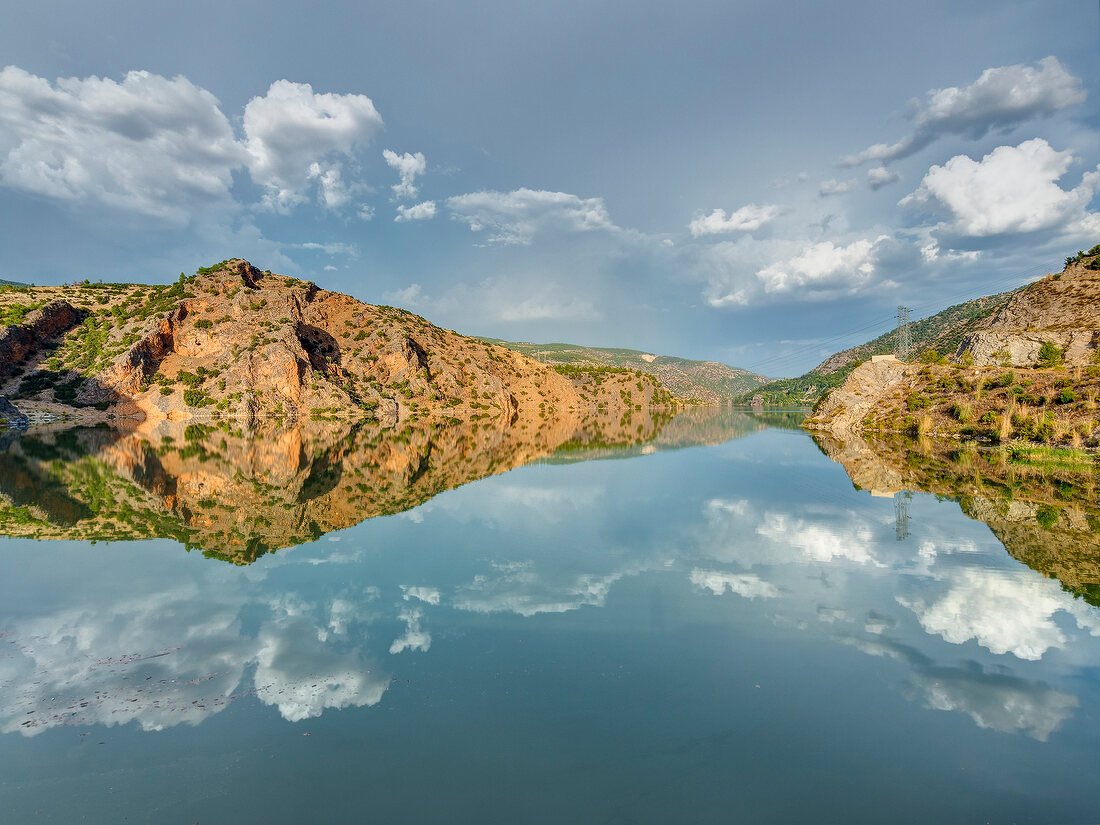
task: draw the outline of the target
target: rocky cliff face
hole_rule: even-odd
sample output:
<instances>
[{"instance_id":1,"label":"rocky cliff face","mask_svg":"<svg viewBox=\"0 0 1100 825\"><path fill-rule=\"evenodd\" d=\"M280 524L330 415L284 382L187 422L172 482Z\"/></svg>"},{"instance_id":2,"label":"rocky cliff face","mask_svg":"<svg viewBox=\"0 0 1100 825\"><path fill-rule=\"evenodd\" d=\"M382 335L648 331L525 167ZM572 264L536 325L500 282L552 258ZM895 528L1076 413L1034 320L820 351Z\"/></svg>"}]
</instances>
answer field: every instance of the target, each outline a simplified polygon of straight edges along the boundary
<instances>
[{"instance_id":1,"label":"rocky cliff face","mask_svg":"<svg viewBox=\"0 0 1100 825\"><path fill-rule=\"evenodd\" d=\"M1037 364L1040 346L1048 340L1063 349L1066 363L1080 365L1092 363L1100 343L1100 269L1096 269L1098 255L1068 264L1063 272L1049 275L1012 295L1003 307L980 323L977 330L965 336L958 352L970 352L976 364L1029 367Z\"/></svg>"},{"instance_id":2,"label":"rocky cliff face","mask_svg":"<svg viewBox=\"0 0 1100 825\"><path fill-rule=\"evenodd\" d=\"M80 323L87 316L86 312L75 308L65 300L56 300L28 313L21 323L0 328L0 378L17 374L30 355L54 341L58 336Z\"/></svg>"},{"instance_id":3,"label":"rocky cliff face","mask_svg":"<svg viewBox=\"0 0 1100 825\"><path fill-rule=\"evenodd\" d=\"M886 431L981 439L987 441L1030 440L1080 447L1100 447L1100 422L1095 415L1100 394L1100 246L1068 262L1065 270L1004 296L998 308L986 317L966 321L976 327L965 333L953 363L905 364L894 360L865 363L853 370L843 384L822 400L806 423L807 428L828 430L838 434ZM1052 359L1040 359L1040 348L1052 344L1057 348Z\"/></svg>"},{"instance_id":4,"label":"rocky cliff face","mask_svg":"<svg viewBox=\"0 0 1100 825\"><path fill-rule=\"evenodd\" d=\"M843 385L835 389L823 399L805 423L808 428L828 430L837 433L858 433L866 426L869 417L882 407L884 399L900 396L907 384L917 373L919 367L904 363L892 358L883 358L862 363L851 372Z\"/></svg>"},{"instance_id":5,"label":"rocky cliff face","mask_svg":"<svg viewBox=\"0 0 1100 825\"><path fill-rule=\"evenodd\" d=\"M234 259L168 286L104 285L0 291L0 303L65 297L70 314L54 325L63 337L49 339L41 320L32 332L33 340L17 360L22 362L0 387L0 393L41 401L100 407L115 415L160 420L356 418L385 423L473 421L536 431L550 419L561 420L568 431L595 409L632 413L671 404L671 395L655 381L621 371L613 376L563 375L520 354L436 327L416 315L390 307L368 305L301 280L262 272L244 260ZM43 309L50 318L60 318L56 302ZM9 335L22 339L25 323Z\"/></svg>"}]
</instances>

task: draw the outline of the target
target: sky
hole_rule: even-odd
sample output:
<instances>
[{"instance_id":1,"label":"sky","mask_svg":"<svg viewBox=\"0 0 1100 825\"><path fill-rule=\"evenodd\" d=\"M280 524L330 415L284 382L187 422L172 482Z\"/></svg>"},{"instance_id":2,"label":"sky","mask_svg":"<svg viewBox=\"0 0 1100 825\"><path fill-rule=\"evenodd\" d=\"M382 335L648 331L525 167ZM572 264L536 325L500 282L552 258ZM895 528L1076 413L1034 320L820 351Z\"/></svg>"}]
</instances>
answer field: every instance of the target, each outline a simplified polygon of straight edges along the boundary
<instances>
[{"instance_id":1,"label":"sky","mask_svg":"<svg viewBox=\"0 0 1100 825\"><path fill-rule=\"evenodd\" d=\"M1100 242L1100 145L1097 76L1100 10L1094 2L832 2L542 2L193 2L179 7L121 0L0 2L0 278L46 285L80 280L165 282L231 256L375 303L402 306L457 332L537 342L562 341L721 361L775 376L799 375L833 352L890 330L899 303L919 318L963 300L1008 289L1061 267L1065 257Z\"/></svg>"}]
</instances>

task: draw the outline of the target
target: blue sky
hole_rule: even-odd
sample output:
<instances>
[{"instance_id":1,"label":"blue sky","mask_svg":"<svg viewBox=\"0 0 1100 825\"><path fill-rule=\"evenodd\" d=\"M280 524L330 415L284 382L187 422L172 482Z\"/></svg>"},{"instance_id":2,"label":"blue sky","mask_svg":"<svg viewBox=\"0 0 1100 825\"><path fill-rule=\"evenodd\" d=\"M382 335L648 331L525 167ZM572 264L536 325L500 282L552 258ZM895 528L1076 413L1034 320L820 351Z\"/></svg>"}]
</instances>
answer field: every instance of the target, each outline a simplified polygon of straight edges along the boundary
<instances>
[{"instance_id":1,"label":"blue sky","mask_svg":"<svg viewBox=\"0 0 1100 825\"><path fill-rule=\"evenodd\" d=\"M915 308L914 317L1057 270L1065 256L1100 241L1096 68L1100 29L1096 2L803 3L737 2L314 3L193 2L179 9L139 2L2 2L0 71L0 277L43 284L88 279L161 281L231 255L375 302L404 306L459 332L535 341L563 340L720 360L775 375L798 374L835 350L886 330L899 302Z\"/></svg>"}]
</instances>

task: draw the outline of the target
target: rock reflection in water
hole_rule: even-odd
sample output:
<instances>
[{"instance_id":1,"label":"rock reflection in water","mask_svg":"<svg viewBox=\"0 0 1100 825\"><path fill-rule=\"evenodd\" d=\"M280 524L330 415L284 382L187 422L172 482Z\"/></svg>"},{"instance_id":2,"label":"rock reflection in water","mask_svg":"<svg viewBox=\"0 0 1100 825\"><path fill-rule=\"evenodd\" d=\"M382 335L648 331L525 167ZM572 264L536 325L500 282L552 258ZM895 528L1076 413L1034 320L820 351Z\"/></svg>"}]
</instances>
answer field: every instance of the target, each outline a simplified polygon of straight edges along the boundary
<instances>
[{"instance_id":1,"label":"rock reflection in water","mask_svg":"<svg viewBox=\"0 0 1100 825\"><path fill-rule=\"evenodd\" d=\"M1100 606L1100 495L1098 491L1098 469L1092 460L1034 462L1015 457L1010 448L992 449L961 444L899 438L871 440L855 437L842 442L827 434L813 435L823 452L843 466L855 486L877 495L895 495L907 490L926 492L957 500L966 516L985 523L1013 557L1046 576L1056 578L1066 590L1095 606ZM899 507L899 534L909 515Z\"/></svg>"},{"instance_id":2,"label":"rock reflection in water","mask_svg":"<svg viewBox=\"0 0 1100 825\"><path fill-rule=\"evenodd\" d=\"M129 431L104 427L67 429L8 437L0 446L0 533L42 539L125 540L168 536L209 556L248 565L266 553L307 542L373 517L404 512L449 489L547 457L559 460L586 460L617 451L626 456L696 444L716 444L769 426L751 416L714 407L691 410L670 420L656 415L637 421L548 422L535 431L470 422L446 427L410 424L399 429L370 424L320 420L289 427L274 425L246 432L229 423L193 424L163 421L150 431Z\"/></svg>"}]
</instances>

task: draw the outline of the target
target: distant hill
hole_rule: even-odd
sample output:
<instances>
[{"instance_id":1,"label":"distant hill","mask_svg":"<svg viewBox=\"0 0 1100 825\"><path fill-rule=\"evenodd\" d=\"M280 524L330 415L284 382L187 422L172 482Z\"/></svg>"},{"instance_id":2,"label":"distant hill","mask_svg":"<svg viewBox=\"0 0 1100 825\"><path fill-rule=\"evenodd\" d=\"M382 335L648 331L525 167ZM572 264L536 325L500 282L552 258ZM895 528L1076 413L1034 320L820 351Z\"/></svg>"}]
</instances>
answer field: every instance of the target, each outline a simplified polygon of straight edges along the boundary
<instances>
[{"instance_id":1,"label":"distant hill","mask_svg":"<svg viewBox=\"0 0 1100 825\"><path fill-rule=\"evenodd\" d=\"M507 348L546 364L586 366L605 366L640 370L655 376L678 397L699 399L711 403L725 403L752 391L768 381L768 377L718 362L694 360L671 356L657 355L631 349L588 347L565 343L538 344L529 342L512 342L482 336L479 340Z\"/></svg>"},{"instance_id":2,"label":"distant hill","mask_svg":"<svg viewBox=\"0 0 1100 825\"><path fill-rule=\"evenodd\" d=\"M13 281L2 279L0 279L0 287L8 286L11 287L26 287L31 285L20 282Z\"/></svg>"},{"instance_id":3,"label":"distant hill","mask_svg":"<svg viewBox=\"0 0 1100 825\"><path fill-rule=\"evenodd\" d=\"M888 354L896 351L898 331L892 330L868 342L833 354L803 376L770 382L742 395L737 401L747 403L755 393L763 396L765 405L771 407L792 406L811 406L830 390L843 384L848 375L858 364L874 355ZM926 318L910 323L911 347L914 357L931 348L941 355L954 354L965 338L979 329L1007 305L1017 290L980 298L952 306Z\"/></svg>"}]
</instances>

